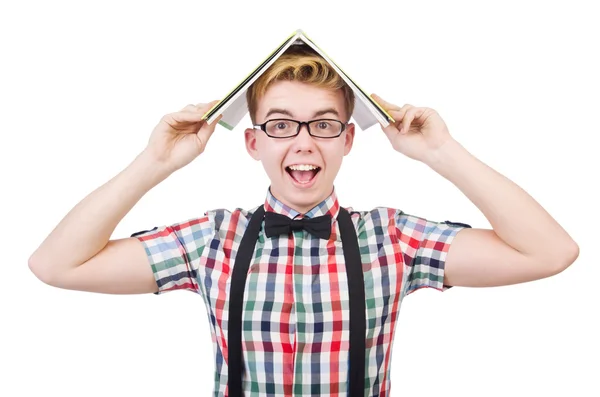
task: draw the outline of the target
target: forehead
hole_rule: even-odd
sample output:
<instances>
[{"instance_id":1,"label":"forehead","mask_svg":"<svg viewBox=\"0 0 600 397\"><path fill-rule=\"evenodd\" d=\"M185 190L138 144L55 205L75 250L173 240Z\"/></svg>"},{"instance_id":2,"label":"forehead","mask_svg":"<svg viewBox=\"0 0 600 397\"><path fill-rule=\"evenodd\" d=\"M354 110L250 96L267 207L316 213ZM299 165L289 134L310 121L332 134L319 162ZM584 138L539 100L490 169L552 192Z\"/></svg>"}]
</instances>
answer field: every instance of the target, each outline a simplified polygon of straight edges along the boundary
<instances>
[{"instance_id":1,"label":"forehead","mask_svg":"<svg viewBox=\"0 0 600 397\"><path fill-rule=\"evenodd\" d=\"M344 97L341 90L334 90L323 88L308 84L298 82L284 81L279 81L272 84L268 89L263 97L259 100L257 108L257 119L263 120L269 112L275 109L286 110L292 116L302 120L311 118L317 113L327 109L335 110L340 118L345 118ZM328 113L323 116L335 116L331 113Z\"/></svg>"}]
</instances>

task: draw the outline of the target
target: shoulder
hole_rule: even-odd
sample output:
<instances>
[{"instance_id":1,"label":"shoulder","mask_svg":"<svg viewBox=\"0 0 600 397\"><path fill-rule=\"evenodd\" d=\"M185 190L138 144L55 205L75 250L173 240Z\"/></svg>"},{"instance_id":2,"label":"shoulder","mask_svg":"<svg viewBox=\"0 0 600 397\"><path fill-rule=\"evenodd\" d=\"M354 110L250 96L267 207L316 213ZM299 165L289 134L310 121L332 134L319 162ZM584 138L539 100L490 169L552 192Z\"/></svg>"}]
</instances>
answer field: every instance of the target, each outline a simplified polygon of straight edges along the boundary
<instances>
[{"instance_id":1,"label":"shoulder","mask_svg":"<svg viewBox=\"0 0 600 397\"><path fill-rule=\"evenodd\" d=\"M354 210L353 207L343 207L350 215L354 219L362 221L376 221L396 219L396 218L400 213L404 213L400 210L395 208L380 206L374 208L370 210Z\"/></svg>"},{"instance_id":2,"label":"shoulder","mask_svg":"<svg viewBox=\"0 0 600 397\"><path fill-rule=\"evenodd\" d=\"M395 229L399 215L403 213L401 210L394 208L381 206L366 210L355 210L351 207L344 207L348 212L353 222L359 231L373 229L383 229L383 233L386 228L388 233L395 233Z\"/></svg>"},{"instance_id":3,"label":"shoulder","mask_svg":"<svg viewBox=\"0 0 600 397\"><path fill-rule=\"evenodd\" d=\"M210 210L205 213L206 221L210 223L215 235L225 237L229 232L234 231L240 233L242 233L248 225L252 216L261 206L257 206L247 209L237 207L233 209L219 208Z\"/></svg>"},{"instance_id":4,"label":"shoulder","mask_svg":"<svg viewBox=\"0 0 600 397\"><path fill-rule=\"evenodd\" d=\"M351 207L344 207L350 214L355 223L359 224L370 224L374 226L382 226L386 225L395 228L398 233L413 236L427 234L434 232L441 233L445 231L470 227L470 225L457 222L432 220L425 217L408 213L401 209L397 208L383 206L379 206L369 210L356 211Z\"/></svg>"},{"instance_id":5,"label":"shoulder","mask_svg":"<svg viewBox=\"0 0 600 397\"><path fill-rule=\"evenodd\" d=\"M206 211L205 216L207 220L215 223L219 223L236 221L249 222L252 216L261 206L257 206L249 209L246 209L237 207L233 209L219 208Z\"/></svg>"}]
</instances>

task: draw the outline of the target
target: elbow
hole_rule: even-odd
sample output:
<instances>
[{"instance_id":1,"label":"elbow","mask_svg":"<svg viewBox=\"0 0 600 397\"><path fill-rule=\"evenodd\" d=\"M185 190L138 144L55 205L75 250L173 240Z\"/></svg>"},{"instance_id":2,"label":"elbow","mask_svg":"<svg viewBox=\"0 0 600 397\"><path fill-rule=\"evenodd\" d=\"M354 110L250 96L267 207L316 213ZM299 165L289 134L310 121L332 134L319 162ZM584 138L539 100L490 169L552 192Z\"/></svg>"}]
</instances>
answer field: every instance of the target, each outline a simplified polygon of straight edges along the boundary
<instances>
[{"instance_id":1,"label":"elbow","mask_svg":"<svg viewBox=\"0 0 600 397\"><path fill-rule=\"evenodd\" d=\"M557 250L554 256L553 261L555 265L555 274L561 273L569 267L575 262L579 255L579 246L575 241L571 240L563 246L560 250Z\"/></svg>"},{"instance_id":2,"label":"elbow","mask_svg":"<svg viewBox=\"0 0 600 397\"><path fill-rule=\"evenodd\" d=\"M29 269L36 277L42 281L44 281L45 276L43 276L39 260L35 257L35 254L28 259L28 265Z\"/></svg>"},{"instance_id":3,"label":"elbow","mask_svg":"<svg viewBox=\"0 0 600 397\"><path fill-rule=\"evenodd\" d=\"M39 258L34 255L29 258L28 263L29 270L34 274L37 279L48 285L53 285L52 282L51 272L49 272L47 267L43 266Z\"/></svg>"}]
</instances>

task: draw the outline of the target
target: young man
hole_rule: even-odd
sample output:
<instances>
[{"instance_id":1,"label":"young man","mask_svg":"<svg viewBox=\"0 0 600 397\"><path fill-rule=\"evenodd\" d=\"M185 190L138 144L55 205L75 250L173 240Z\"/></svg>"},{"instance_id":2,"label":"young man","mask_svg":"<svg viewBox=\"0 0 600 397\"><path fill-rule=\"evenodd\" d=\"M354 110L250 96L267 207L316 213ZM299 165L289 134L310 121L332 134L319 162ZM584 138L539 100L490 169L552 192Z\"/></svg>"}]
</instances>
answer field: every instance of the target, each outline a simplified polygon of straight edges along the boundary
<instances>
[{"instance_id":1,"label":"young man","mask_svg":"<svg viewBox=\"0 0 600 397\"><path fill-rule=\"evenodd\" d=\"M388 396L390 392L390 363L392 342L402 298L418 289L428 287L443 291L454 286L484 287L521 283L555 275L570 265L578 255L578 246L541 206L519 187L472 156L452 138L442 118L432 109L407 105L400 107L373 96L398 121L383 130L396 151L426 164L458 187L484 214L494 229L475 229L460 223L430 221L389 207L357 212L340 206L333 182L354 141L354 125L349 122L354 106L354 94L324 60L299 45L279 59L247 92L253 128L245 129L246 151L263 165L271 183L263 204L253 209L215 210L188 221L133 234L131 238L108 240L118 223L146 192L202 153L216 126L201 121L201 117L214 103L187 106L179 112L164 116L151 135L147 148L120 174L85 198L67 215L30 258L29 267L43 282L61 288L114 294L164 292L183 289L197 292L206 302L215 350L214 396L311 395L334 396Z\"/></svg>"}]
</instances>

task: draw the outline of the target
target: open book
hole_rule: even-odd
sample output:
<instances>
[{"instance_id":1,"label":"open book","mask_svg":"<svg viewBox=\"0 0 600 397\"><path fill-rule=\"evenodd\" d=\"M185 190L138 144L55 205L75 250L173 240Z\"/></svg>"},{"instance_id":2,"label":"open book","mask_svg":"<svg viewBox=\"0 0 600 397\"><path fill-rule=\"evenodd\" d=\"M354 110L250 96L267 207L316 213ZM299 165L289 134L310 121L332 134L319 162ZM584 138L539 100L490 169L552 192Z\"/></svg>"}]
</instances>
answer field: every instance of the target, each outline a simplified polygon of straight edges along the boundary
<instances>
[{"instance_id":1,"label":"open book","mask_svg":"<svg viewBox=\"0 0 600 397\"><path fill-rule=\"evenodd\" d=\"M385 127L395 120L377 103L368 95L351 79L300 29L289 37L237 86L219 102L210 109L203 117L211 124L218 116L223 115L219 123L231 131L248 112L246 93L249 87L292 45L308 45L327 61L351 88L355 95L355 106L352 117L361 130L365 130L378 122Z\"/></svg>"}]
</instances>

